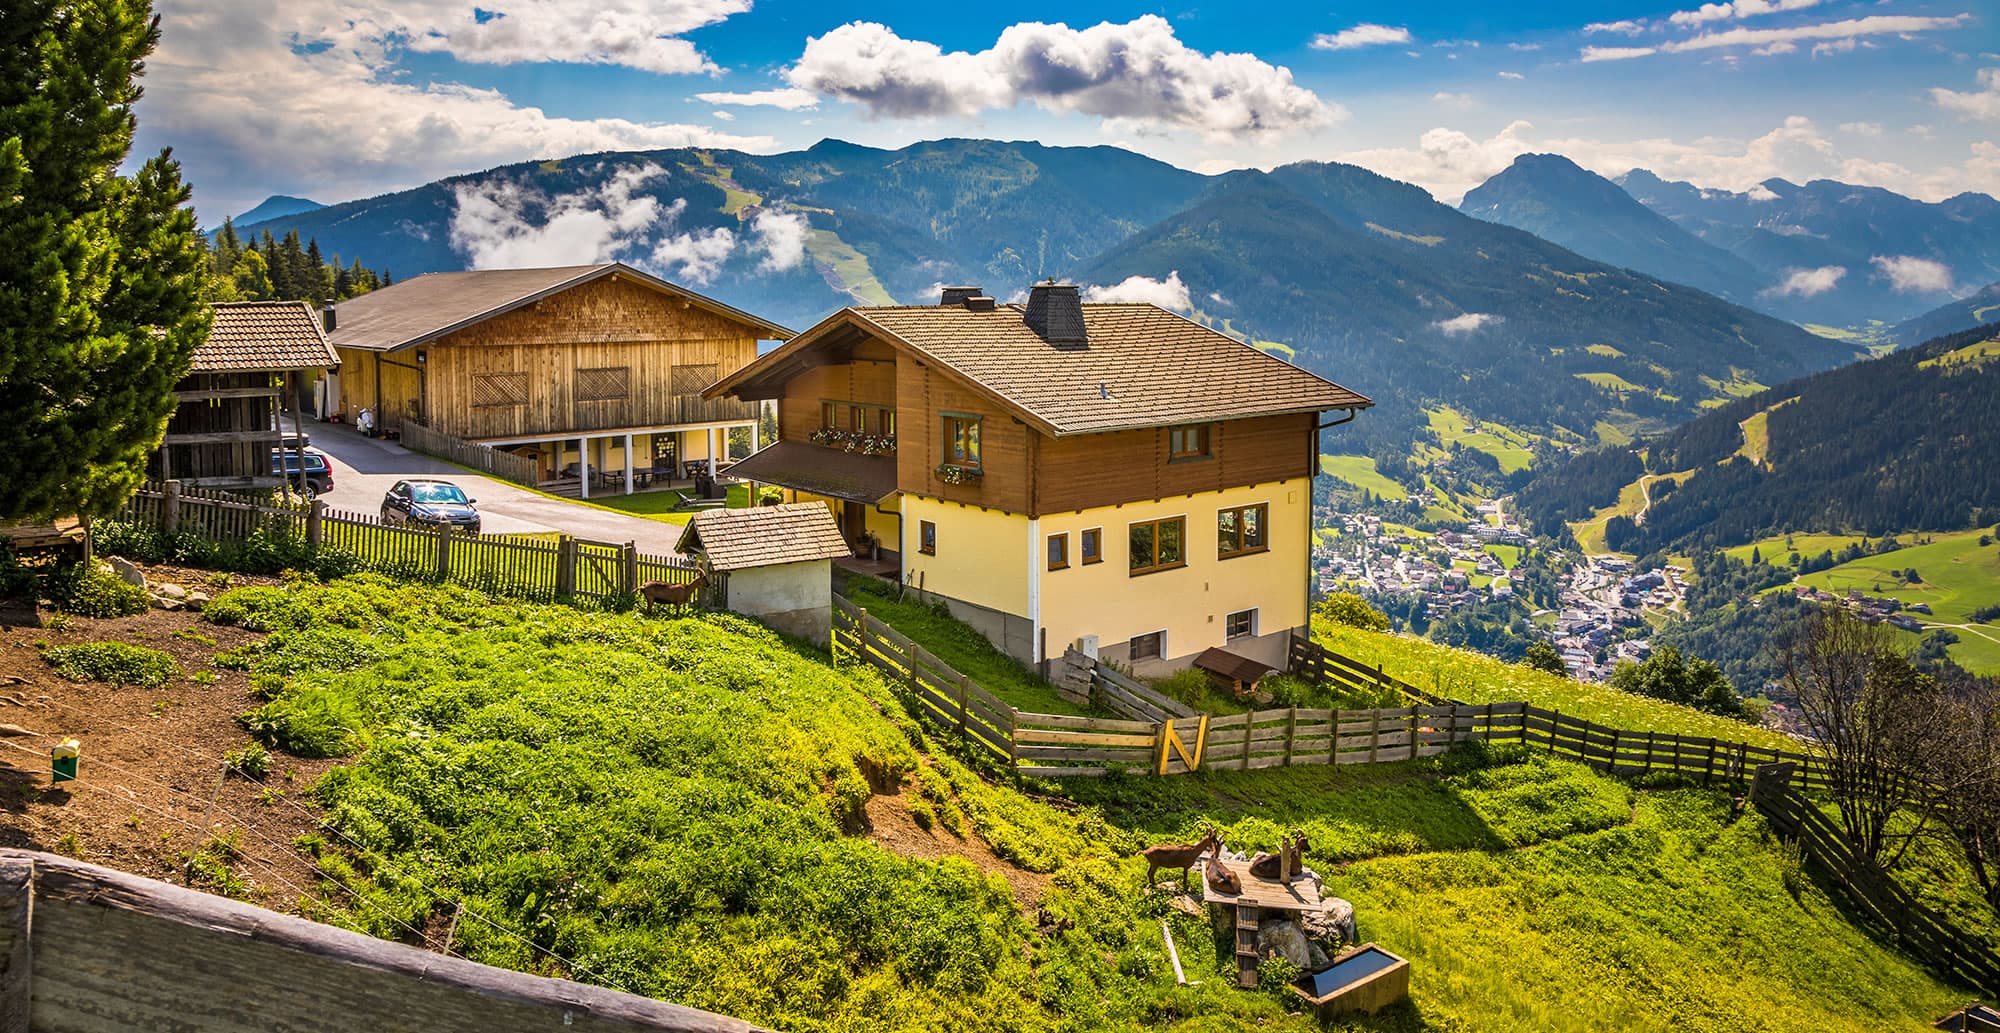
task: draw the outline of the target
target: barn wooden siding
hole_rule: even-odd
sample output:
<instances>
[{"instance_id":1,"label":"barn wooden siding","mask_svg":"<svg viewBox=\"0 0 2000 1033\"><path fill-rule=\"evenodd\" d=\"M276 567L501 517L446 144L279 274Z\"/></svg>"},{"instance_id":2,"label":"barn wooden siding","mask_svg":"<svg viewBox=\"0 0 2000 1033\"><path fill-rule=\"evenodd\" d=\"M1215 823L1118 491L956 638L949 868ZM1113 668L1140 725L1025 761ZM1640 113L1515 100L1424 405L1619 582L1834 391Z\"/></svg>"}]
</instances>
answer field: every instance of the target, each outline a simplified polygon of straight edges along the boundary
<instances>
[{"instance_id":1,"label":"barn wooden siding","mask_svg":"<svg viewBox=\"0 0 2000 1033\"><path fill-rule=\"evenodd\" d=\"M278 483L271 473L271 449L280 443L275 414L280 401L279 374L267 371L193 374L183 379L175 388L181 400L170 418L162 447L153 460L154 475L176 478L192 484L235 482L238 487Z\"/></svg>"},{"instance_id":2,"label":"barn wooden siding","mask_svg":"<svg viewBox=\"0 0 2000 1033\"><path fill-rule=\"evenodd\" d=\"M200 1029L212 1033L320 1033L325 1030L448 1031L555 1029L617 1033L628 1031L680 1031L684 1033L756 1033L757 1028L741 1020L589 985L507 971L45 853L0 850L0 1029L33 1033L151 1033L162 1030Z\"/></svg>"}]
</instances>

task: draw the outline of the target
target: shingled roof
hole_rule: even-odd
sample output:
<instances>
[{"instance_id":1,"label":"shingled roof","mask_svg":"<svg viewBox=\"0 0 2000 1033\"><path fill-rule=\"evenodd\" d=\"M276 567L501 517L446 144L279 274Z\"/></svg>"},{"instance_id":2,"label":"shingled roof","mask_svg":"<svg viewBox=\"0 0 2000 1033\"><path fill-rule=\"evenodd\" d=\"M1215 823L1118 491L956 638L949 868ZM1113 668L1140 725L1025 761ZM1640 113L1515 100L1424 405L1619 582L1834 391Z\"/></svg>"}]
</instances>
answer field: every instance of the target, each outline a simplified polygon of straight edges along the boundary
<instances>
[{"instance_id":1,"label":"shingled roof","mask_svg":"<svg viewBox=\"0 0 2000 1033\"><path fill-rule=\"evenodd\" d=\"M752 568L847 557L853 554L826 505L819 503L800 503L742 509L707 510L693 515L676 548L683 554L702 553L713 570L725 572Z\"/></svg>"},{"instance_id":2,"label":"shingled roof","mask_svg":"<svg viewBox=\"0 0 2000 1033\"><path fill-rule=\"evenodd\" d=\"M203 373L330 368L340 364L321 331L320 317L309 303L302 301L253 301L215 304L212 325L207 339L195 350L191 363L191 372Z\"/></svg>"},{"instance_id":3,"label":"shingled roof","mask_svg":"<svg viewBox=\"0 0 2000 1033\"><path fill-rule=\"evenodd\" d=\"M1178 315L1149 304L1083 304L1084 341L1047 340L1027 324L1024 305L1004 305L983 312L960 306L855 307L842 310L787 344L708 388L706 397L743 392L742 397L770 397L760 379L786 380L801 368L794 358L822 343L841 340L843 330L857 329L912 352L921 361L945 369L1045 432L1056 436L1372 406L1369 398Z\"/></svg>"},{"instance_id":4,"label":"shingled roof","mask_svg":"<svg viewBox=\"0 0 2000 1033\"><path fill-rule=\"evenodd\" d=\"M335 327L327 336L336 347L386 352L416 346L576 286L614 275L684 299L705 310L748 325L770 339L790 339L793 331L618 262L582 266L430 273L342 301L335 308Z\"/></svg>"}]
</instances>

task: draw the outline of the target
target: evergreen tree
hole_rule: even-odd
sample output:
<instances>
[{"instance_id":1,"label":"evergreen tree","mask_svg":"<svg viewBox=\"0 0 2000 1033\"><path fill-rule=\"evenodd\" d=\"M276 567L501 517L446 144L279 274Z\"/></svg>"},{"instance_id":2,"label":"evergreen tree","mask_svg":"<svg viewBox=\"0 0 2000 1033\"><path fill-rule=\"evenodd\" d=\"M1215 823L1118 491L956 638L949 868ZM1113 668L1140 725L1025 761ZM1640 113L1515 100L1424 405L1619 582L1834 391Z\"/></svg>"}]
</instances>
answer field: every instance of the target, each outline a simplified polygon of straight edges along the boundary
<instances>
[{"instance_id":1,"label":"evergreen tree","mask_svg":"<svg viewBox=\"0 0 2000 1033\"><path fill-rule=\"evenodd\" d=\"M158 42L158 23L145 0L11 0L0 22L0 519L43 519L66 513L107 514L129 497L175 405L173 390L208 327L200 301L204 260L177 165L165 150L128 176L117 174L131 147L141 62Z\"/></svg>"}]
</instances>

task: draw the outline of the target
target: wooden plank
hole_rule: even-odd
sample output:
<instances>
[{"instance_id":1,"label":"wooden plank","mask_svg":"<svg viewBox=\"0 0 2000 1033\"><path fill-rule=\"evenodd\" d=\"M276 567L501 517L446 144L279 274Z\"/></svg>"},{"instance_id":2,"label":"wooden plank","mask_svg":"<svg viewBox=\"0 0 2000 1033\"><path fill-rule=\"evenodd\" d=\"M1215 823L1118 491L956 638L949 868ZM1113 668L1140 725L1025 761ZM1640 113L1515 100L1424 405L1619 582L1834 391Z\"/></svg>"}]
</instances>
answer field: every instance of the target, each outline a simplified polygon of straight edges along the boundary
<instances>
[{"instance_id":1,"label":"wooden plank","mask_svg":"<svg viewBox=\"0 0 2000 1033\"><path fill-rule=\"evenodd\" d=\"M1025 743L1029 742L1074 745L1143 747L1152 745L1153 737L1144 735L1079 732L1062 730L1018 729L1015 736L1017 742Z\"/></svg>"},{"instance_id":2,"label":"wooden plank","mask_svg":"<svg viewBox=\"0 0 2000 1033\"><path fill-rule=\"evenodd\" d=\"M1076 766L1031 766L1023 765L1019 770L1022 775L1030 777L1043 778L1072 777L1100 777L1109 773L1109 769L1098 767Z\"/></svg>"},{"instance_id":3,"label":"wooden plank","mask_svg":"<svg viewBox=\"0 0 2000 1033\"><path fill-rule=\"evenodd\" d=\"M1152 734L1156 727L1154 723L1128 720L1077 717L1026 712L1016 712L1016 719L1019 726L1025 728L1040 726L1086 731L1128 732Z\"/></svg>"},{"instance_id":4,"label":"wooden plank","mask_svg":"<svg viewBox=\"0 0 2000 1033\"><path fill-rule=\"evenodd\" d=\"M1108 749L1042 746L1023 746L1016 747L1015 754L1023 761L1072 761L1076 762L1093 761L1145 765L1153 761L1155 754L1151 748L1139 749Z\"/></svg>"}]
</instances>

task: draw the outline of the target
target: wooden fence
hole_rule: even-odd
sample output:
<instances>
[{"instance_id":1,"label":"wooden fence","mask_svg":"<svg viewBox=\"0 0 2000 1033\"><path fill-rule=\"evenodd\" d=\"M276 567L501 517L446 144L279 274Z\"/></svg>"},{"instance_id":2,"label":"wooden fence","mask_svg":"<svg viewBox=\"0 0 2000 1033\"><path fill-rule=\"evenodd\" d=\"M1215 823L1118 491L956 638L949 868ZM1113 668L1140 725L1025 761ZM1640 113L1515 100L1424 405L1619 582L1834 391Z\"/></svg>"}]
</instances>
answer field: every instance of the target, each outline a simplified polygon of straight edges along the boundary
<instances>
[{"instance_id":1,"label":"wooden fence","mask_svg":"<svg viewBox=\"0 0 2000 1033\"><path fill-rule=\"evenodd\" d=\"M364 567L406 577L458 583L496 594L532 598L572 598L602 601L631 597L647 580L686 584L697 576L693 563L678 557L639 554L633 543L616 544L559 536L554 539L519 535L464 535L445 527L391 526L372 514L332 511L320 500L303 507L273 505L250 497L188 489L172 481L142 486L118 517L172 534L189 533L220 544L241 545L259 533L299 543L311 551L336 550L357 557Z\"/></svg>"},{"instance_id":2,"label":"wooden fence","mask_svg":"<svg viewBox=\"0 0 2000 1033\"><path fill-rule=\"evenodd\" d=\"M604 988L496 968L45 853L0 850L0 1029L25 1033L89 1030L116 1033L195 1028L220 1033L337 1028L471 1030L576 1028L597 1031L678 1031L682 1033L758 1033L758 1028L740 1020Z\"/></svg>"},{"instance_id":3,"label":"wooden fence","mask_svg":"<svg viewBox=\"0 0 2000 1033\"><path fill-rule=\"evenodd\" d=\"M481 471L512 482L532 486L538 483L539 478L536 460L440 433L411 421L404 421L399 431L401 443L409 449Z\"/></svg>"},{"instance_id":4,"label":"wooden fence","mask_svg":"<svg viewBox=\"0 0 2000 1033\"><path fill-rule=\"evenodd\" d=\"M917 644L842 596L833 596L833 641L883 671L915 700L917 713L937 725L956 732L969 744L992 753L1000 762L1014 764L1018 710L986 691Z\"/></svg>"},{"instance_id":5,"label":"wooden fence","mask_svg":"<svg viewBox=\"0 0 2000 1033\"><path fill-rule=\"evenodd\" d=\"M1872 918L1894 933L1898 943L1934 969L1990 993L2000 994L2000 953L1962 933L1950 920L1925 906L1869 859L1850 847L1832 819L1798 790L1799 775L1789 763L1769 763L1756 768L1750 798L1778 834L1799 844L1802 853L1824 868L1836 885Z\"/></svg>"},{"instance_id":6,"label":"wooden fence","mask_svg":"<svg viewBox=\"0 0 2000 1033\"><path fill-rule=\"evenodd\" d=\"M1380 665L1367 665L1330 651L1308 639L1295 636L1290 643L1288 655L1291 673L1320 684L1331 684L1346 688L1359 690L1394 691L1419 704L1430 706L1448 705L1456 701L1419 688L1385 673Z\"/></svg>"}]
</instances>

